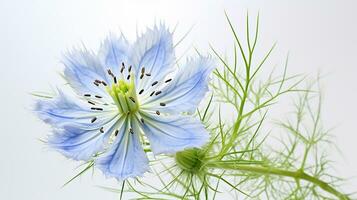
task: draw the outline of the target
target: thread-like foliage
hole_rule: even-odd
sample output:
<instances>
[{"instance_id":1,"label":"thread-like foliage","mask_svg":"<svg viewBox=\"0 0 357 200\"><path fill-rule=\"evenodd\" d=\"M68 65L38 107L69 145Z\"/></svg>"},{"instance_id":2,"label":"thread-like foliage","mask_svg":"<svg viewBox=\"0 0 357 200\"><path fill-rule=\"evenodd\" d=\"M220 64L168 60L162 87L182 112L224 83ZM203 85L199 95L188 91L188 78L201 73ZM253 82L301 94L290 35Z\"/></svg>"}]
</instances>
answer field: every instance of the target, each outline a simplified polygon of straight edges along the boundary
<instances>
[{"instance_id":1,"label":"thread-like foliage","mask_svg":"<svg viewBox=\"0 0 357 200\"><path fill-rule=\"evenodd\" d=\"M254 30L251 34L249 18L247 14L244 40L240 39L229 17L226 15L229 27L233 34L233 56L222 56L215 48L211 47L212 52L221 63L214 72L214 77L211 82L212 93L201 109L197 110L196 114L211 133L211 141L200 149L190 149L171 155L166 155L151 157L152 174L147 178L127 180L120 185L119 189L105 188L110 191L119 193L120 200L127 194L134 199L219 199L223 195L228 195L235 199L335 199L346 200L353 199L352 195L342 192L340 185L344 182L341 178L331 175L331 168L328 156L328 151L333 145L330 139L329 129L324 128L322 122L322 97L319 84L319 78L312 81L301 75L287 75L288 58L280 75L273 71L267 76L260 73L274 49L274 44L260 59L255 55L259 37L259 14L256 18ZM291 97L294 99L292 110L280 120L275 120L273 124L269 114L273 109L280 109L279 105ZM83 170L70 181L92 168L94 162L90 161ZM151 154L149 142L143 138L146 153Z\"/></svg>"},{"instance_id":2,"label":"thread-like foliage","mask_svg":"<svg viewBox=\"0 0 357 200\"><path fill-rule=\"evenodd\" d=\"M210 82L213 93L207 104L197 111L197 115L211 133L210 143L200 149L189 149L174 155L160 156L152 160L153 174L149 181L141 180L127 181L125 191L136 195L136 199L219 199L223 192L229 195L234 199L242 198L249 199L333 199L348 200L354 198L341 191L339 187L343 180L330 174L330 164L326 151L332 144L328 130L323 127L321 118L322 110L322 98L318 79L310 83L306 77L301 75L289 76L287 72L288 58L281 74L277 75L273 72L267 77L261 77L260 72L274 49L274 44L260 60L256 56L256 48L259 36L259 14L256 20L254 34L250 32L249 18L247 13L245 32L245 40L240 39L231 21L227 15L227 20L234 37L234 50L232 58L228 59L221 55L212 46L212 52L221 63L214 72L215 78ZM293 111L281 120L269 124L269 112L274 109L278 109L284 96L294 97ZM121 189L115 192L123 192ZM154 179L156 184L152 185Z\"/></svg>"}]
</instances>

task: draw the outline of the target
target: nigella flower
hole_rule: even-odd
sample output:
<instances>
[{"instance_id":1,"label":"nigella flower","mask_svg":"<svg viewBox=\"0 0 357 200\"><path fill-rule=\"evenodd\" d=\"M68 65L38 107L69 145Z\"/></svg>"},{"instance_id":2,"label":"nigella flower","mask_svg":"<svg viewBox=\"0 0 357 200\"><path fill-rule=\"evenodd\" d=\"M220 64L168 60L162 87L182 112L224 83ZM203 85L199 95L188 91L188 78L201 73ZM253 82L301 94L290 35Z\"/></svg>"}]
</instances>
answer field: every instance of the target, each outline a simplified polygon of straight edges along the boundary
<instances>
[{"instance_id":1,"label":"nigella flower","mask_svg":"<svg viewBox=\"0 0 357 200\"><path fill-rule=\"evenodd\" d=\"M156 154L166 153L170 154L188 148L202 146L208 141L209 135L200 121L191 116L183 113L193 113L208 89L208 77L213 67L213 63L209 58L200 56L194 59L188 59L185 65L176 69L172 35L165 26L161 25L148 30L132 45L122 36L118 37L110 36L102 43L98 53L94 53L85 49L72 51L65 56L64 63L65 67L64 76L76 94L71 96L60 90L55 98L37 101L35 109L40 118L53 127L53 134L49 136L48 141L49 145L67 157L75 160L94 161L95 165L107 176L123 180L130 177L140 176L149 169L148 160L142 146L144 140L149 140L152 152Z\"/></svg>"}]
</instances>

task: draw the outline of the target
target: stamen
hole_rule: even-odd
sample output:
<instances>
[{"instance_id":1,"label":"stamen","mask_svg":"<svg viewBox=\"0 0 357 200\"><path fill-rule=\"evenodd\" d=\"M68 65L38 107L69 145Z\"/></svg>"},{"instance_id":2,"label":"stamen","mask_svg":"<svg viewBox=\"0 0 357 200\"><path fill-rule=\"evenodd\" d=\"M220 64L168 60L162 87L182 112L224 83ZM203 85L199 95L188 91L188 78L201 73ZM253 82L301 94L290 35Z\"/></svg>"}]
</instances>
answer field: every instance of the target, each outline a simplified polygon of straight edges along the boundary
<instances>
[{"instance_id":1,"label":"stamen","mask_svg":"<svg viewBox=\"0 0 357 200\"><path fill-rule=\"evenodd\" d=\"M88 94L84 94L85 97L90 97L92 95Z\"/></svg>"},{"instance_id":2,"label":"stamen","mask_svg":"<svg viewBox=\"0 0 357 200\"><path fill-rule=\"evenodd\" d=\"M159 115L160 115L160 113L157 109L156 114Z\"/></svg>"},{"instance_id":3,"label":"stamen","mask_svg":"<svg viewBox=\"0 0 357 200\"><path fill-rule=\"evenodd\" d=\"M129 131L132 135L134 133L131 127L129 130Z\"/></svg>"},{"instance_id":4,"label":"stamen","mask_svg":"<svg viewBox=\"0 0 357 200\"><path fill-rule=\"evenodd\" d=\"M144 76L144 74L141 74L140 77L141 80Z\"/></svg>"},{"instance_id":5,"label":"stamen","mask_svg":"<svg viewBox=\"0 0 357 200\"><path fill-rule=\"evenodd\" d=\"M149 95L151 96L156 92L154 91Z\"/></svg>"},{"instance_id":6,"label":"stamen","mask_svg":"<svg viewBox=\"0 0 357 200\"><path fill-rule=\"evenodd\" d=\"M132 68L131 64L128 69L129 74L130 73Z\"/></svg>"},{"instance_id":7,"label":"stamen","mask_svg":"<svg viewBox=\"0 0 357 200\"><path fill-rule=\"evenodd\" d=\"M87 102L90 104L95 105L95 103L90 101Z\"/></svg>"},{"instance_id":8,"label":"stamen","mask_svg":"<svg viewBox=\"0 0 357 200\"><path fill-rule=\"evenodd\" d=\"M152 83L152 86L156 85L158 82L159 81L156 81Z\"/></svg>"},{"instance_id":9,"label":"stamen","mask_svg":"<svg viewBox=\"0 0 357 200\"><path fill-rule=\"evenodd\" d=\"M123 72L125 68L124 62L122 62L122 67L120 72L123 73Z\"/></svg>"},{"instance_id":10,"label":"stamen","mask_svg":"<svg viewBox=\"0 0 357 200\"><path fill-rule=\"evenodd\" d=\"M162 93L161 91L158 91L154 94L157 95L158 95Z\"/></svg>"},{"instance_id":11,"label":"stamen","mask_svg":"<svg viewBox=\"0 0 357 200\"><path fill-rule=\"evenodd\" d=\"M117 79L115 75L113 78L114 80L115 85L117 83Z\"/></svg>"},{"instance_id":12,"label":"stamen","mask_svg":"<svg viewBox=\"0 0 357 200\"><path fill-rule=\"evenodd\" d=\"M171 81L173 79L169 79L164 82L167 83Z\"/></svg>"},{"instance_id":13,"label":"stamen","mask_svg":"<svg viewBox=\"0 0 357 200\"><path fill-rule=\"evenodd\" d=\"M164 103L160 103L160 106L166 106L166 104Z\"/></svg>"},{"instance_id":14,"label":"stamen","mask_svg":"<svg viewBox=\"0 0 357 200\"><path fill-rule=\"evenodd\" d=\"M96 82L92 82L97 86L98 86L100 85Z\"/></svg>"},{"instance_id":15,"label":"stamen","mask_svg":"<svg viewBox=\"0 0 357 200\"><path fill-rule=\"evenodd\" d=\"M114 134L116 136L117 136L119 131L117 129Z\"/></svg>"},{"instance_id":16,"label":"stamen","mask_svg":"<svg viewBox=\"0 0 357 200\"><path fill-rule=\"evenodd\" d=\"M141 118L141 121L144 125L144 120L145 119Z\"/></svg>"},{"instance_id":17,"label":"stamen","mask_svg":"<svg viewBox=\"0 0 357 200\"><path fill-rule=\"evenodd\" d=\"M99 84L101 83L101 81L97 79L94 81Z\"/></svg>"},{"instance_id":18,"label":"stamen","mask_svg":"<svg viewBox=\"0 0 357 200\"><path fill-rule=\"evenodd\" d=\"M91 123L94 123L97 119L95 116L93 119L92 117Z\"/></svg>"},{"instance_id":19,"label":"stamen","mask_svg":"<svg viewBox=\"0 0 357 200\"><path fill-rule=\"evenodd\" d=\"M130 100L134 103L135 103L135 99L133 97L129 97Z\"/></svg>"},{"instance_id":20,"label":"stamen","mask_svg":"<svg viewBox=\"0 0 357 200\"><path fill-rule=\"evenodd\" d=\"M144 74L147 76L151 76L151 74L149 73Z\"/></svg>"},{"instance_id":21,"label":"stamen","mask_svg":"<svg viewBox=\"0 0 357 200\"><path fill-rule=\"evenodd\" d=\"M102 111L104 109L102 108L91 107L91 110L98 110Z\"/></svg>"},{"instance_id":22,"label":"stamen","mask_svg":"<svg viewBox=\"0 0 357 200\"><path fill-rule=\"evenodd\" d=\"M100 130L101 133L104 133L104 127L101 127Z\"/></svg>"},{"instance_id":23,"label":"stamen","mask_svg":"<svg viewBox=\"0 0 357 200\"><path fill-rule=\"evenodd\" d=\"M109 69L107 70L108 74L112 76L113 74L111 70Z\"/></svg>"},{"instance_id":24,"label":"stamen","mask_svg":"<svg viewBox=\"0 0 357 200\"><path fill-rule=\"evenodd\" d=\"M144 91L144 89L142 89L139 91L139 95L141 95Z\"/></svg>"},{"instance_id":25,"label":"stamen","mask_svg":"<svg viewBox=\"0 0 357 200\"><path fill-rule=\"evenodd\" d=\"M130 78L130 73L127 77L127 80L131 79Z\"/></svg>"},{"instance_id":26,"label":"stamen","mask_svg":"<svg viewBox=\"0 0 357 200\"><path fill-rule=\"evenodd\" d=\"M145 68L144 66L141 70L141 74L144 74L145 72Z\"/></svg>"},{"instance_id":27,"label":"stamen","mask_svg":"<svg viewBox=\"0 0 357 200\"><path fill-rule=\"evenodd\" d=\"M103 98L101 96L97 95L94 96L97 98Z\"/></svg>"},{"instance_id":28,"label":"stamen","mask_svg":"<svg viewBox=\"0 0 357 200\"><path fill-rule=\"evenodd\" d=\"M105 86L107 86L107 84L103 81L100 82Z\"/></svg>"}]
</instances>

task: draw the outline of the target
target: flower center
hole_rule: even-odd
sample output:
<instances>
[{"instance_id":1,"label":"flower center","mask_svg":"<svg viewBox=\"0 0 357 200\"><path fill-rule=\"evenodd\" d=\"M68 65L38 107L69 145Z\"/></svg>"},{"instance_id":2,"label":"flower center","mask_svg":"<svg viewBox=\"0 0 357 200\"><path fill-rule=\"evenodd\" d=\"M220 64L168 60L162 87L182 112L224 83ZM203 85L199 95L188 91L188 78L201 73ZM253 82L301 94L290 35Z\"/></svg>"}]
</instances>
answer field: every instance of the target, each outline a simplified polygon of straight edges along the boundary
<instances>
[{"instance_id":1,"label":"flower center","mask_svg":"<svg viewBox=\"0 0 357 200\"><path fill-rule=\"evenodd\" d=\"M134 80L135 79L130 79L129 82L123 80L119 80L118 82L106 87L107 92L108 92L114 101L117 106L119 111L122 113L128 113L126 114L135 113L139 108L138 99L136 95Z\"/></svg>"}]
</instances>

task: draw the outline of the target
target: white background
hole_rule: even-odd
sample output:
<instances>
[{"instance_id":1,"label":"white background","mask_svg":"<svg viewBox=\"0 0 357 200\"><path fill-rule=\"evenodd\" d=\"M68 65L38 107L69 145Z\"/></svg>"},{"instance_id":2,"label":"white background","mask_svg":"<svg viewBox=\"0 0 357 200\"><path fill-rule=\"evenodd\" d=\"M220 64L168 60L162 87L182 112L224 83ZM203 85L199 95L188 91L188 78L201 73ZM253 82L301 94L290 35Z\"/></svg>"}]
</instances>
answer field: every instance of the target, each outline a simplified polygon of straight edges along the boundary
<instances>
[{"instance_id":1,"label":"white background","mask_svg":"<svg viewBox=\"0 0 357 200\"><path fill-rule=\"evenodd\" d=\"M194 46L202 50L207 49L209 43L222 51L231 48L231 36L223 14L225 9L238 28L243 26L245 13L248 9L252 17L260 10L261 18L261 49L267 49L273 42L278 42L278 47L273 57L273 62L280 64L289 50L290 54L290 73L316 73L319 69L327 75L323 80L325 93L324 122L329 127L335 127L333 133L343 156L336 152L331 152L331 158L335 161L334 165L338 176L352 177L357 175L356 145L357 137L356 129L357 113L356 49L357 41L357 5L356 1L338 0L301 0L297 1L275 0L223 0L219 1L201 0L130 0L126 1L56 0L39 1L29 0L14 0L10 1L0 0L0 108L1 112L0 121L0 198L8 200L27 199L45 200L82 199L90 200L101 199L115 199L116 195L100 189L96 185L114 186L116 181L104 179L99 172L94 178L87 175L61 190L61 185L73 175L77 164L67 160L60 155L47 149L37 138L44 138L49 129L29 112L32 101L30 91L47 90L60 82L59 72L62 68L59 62L62 53L74 45L86 44L90 48L96 48L109 31L116 32L122 31L130 38L135 38L136 30L163 20L172 28L179 23L175 38L179 38L194 24L194 28L182 46L178 46L178 52L185 52L186 48ZM345 191L357 191L357 179L353 178L346 184Z\"/></svg>"}]
</instances>

